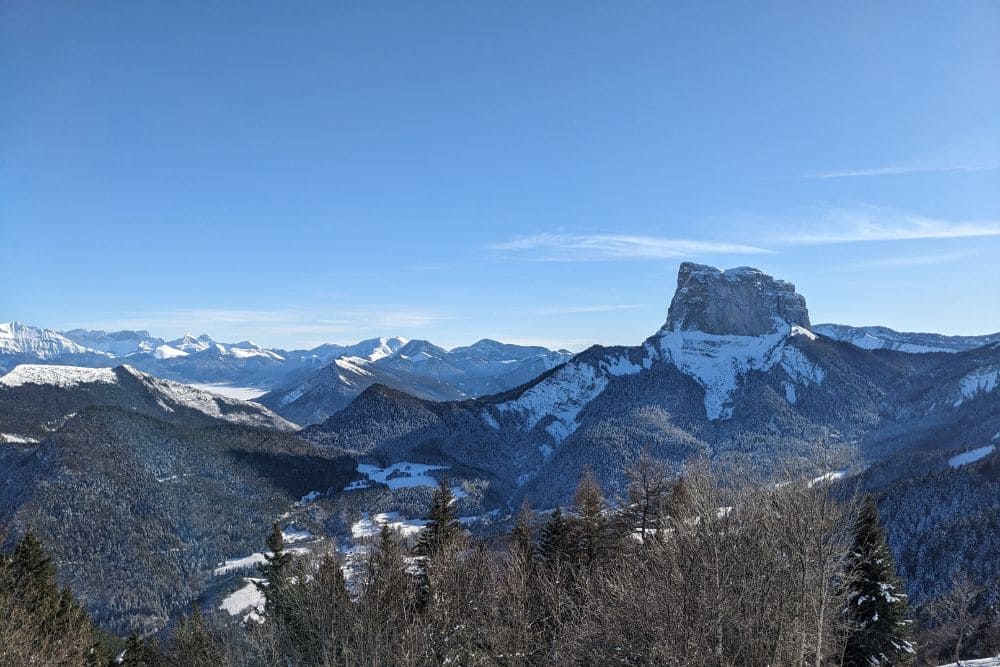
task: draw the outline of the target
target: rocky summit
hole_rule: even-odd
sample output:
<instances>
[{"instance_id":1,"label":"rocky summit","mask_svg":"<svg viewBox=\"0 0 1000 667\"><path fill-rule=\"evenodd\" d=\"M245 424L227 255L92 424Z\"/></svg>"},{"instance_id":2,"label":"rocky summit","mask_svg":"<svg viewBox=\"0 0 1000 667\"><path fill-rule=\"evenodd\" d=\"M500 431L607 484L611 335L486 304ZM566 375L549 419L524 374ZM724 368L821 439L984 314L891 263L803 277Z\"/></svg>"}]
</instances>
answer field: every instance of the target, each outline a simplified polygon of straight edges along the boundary
<instances>
[{"instance_id":1,"label":"rocky summit","mask_svg":"<svg viewBox=\"0 0 1000 667\"><path fill-rule=\"evenodd\" d=\"M680 265L676 292L669 308L665 331L699 331L710 334L725 335L755 336L772 333L783 324L808 328L810 324L805 298L797 293L792 283L776 279L754 268L746 267L724 270L700 264L685 262Z\"/></svg>"}]
</instances>

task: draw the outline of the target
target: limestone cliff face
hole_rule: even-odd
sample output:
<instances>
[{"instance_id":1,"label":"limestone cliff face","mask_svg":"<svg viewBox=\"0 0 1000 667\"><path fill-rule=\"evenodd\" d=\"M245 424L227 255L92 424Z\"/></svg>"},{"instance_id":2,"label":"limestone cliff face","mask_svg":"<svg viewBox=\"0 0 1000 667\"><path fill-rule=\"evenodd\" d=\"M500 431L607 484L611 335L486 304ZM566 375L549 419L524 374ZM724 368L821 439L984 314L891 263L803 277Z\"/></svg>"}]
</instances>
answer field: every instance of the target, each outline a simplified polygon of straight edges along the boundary
<instances>
[{"instance_id":1,"label":"limestone cliff face","mask_svg":"<svg viewBox=\"0 0 1000 667\"><path fill-rule=\"evenodd\" d=\"M699 331L710 334L727 335L756 336L775 332L783 324L809 328L810 322L804 297L796 293L793 283L775 279L755 268L745 267L723 270L703 265L686 262L680 265L677 288L669 309L665 331Z\"/></svg>"}]
</instances>

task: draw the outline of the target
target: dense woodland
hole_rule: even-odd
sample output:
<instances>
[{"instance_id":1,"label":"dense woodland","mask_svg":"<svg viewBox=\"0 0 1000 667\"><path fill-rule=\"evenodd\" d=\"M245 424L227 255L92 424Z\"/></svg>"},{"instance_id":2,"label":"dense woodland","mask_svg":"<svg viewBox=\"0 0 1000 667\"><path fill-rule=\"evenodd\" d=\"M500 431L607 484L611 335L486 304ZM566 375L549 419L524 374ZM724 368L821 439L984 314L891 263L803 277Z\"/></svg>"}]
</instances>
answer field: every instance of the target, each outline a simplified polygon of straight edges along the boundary
<instances>
[{"instance_id":1,"label":"dense woodland","mask_svg":"<svg viewBox=\"0 0 1000 667\"><path fill-rule=\"evenodd\" d=\"M873 502L856 496L845 500L827 488L801 483L774 485L719 483L706 466L691 466L679 480L654 459L644 455L629 473L628 497L611 504L589 471L583 473L572 506L538 514L525 505L508 535L485 541L473 539L456 518L449 484L442 482L434 494L426 528L410 544L385 526L368 547L362 572L347 582L336 550L295 557L285 549L279 524L267 539L268 557L259 570L265 603L258 617L239 623L197 608L156 637L115 637L94 626L69 591L57 588L54 565L30 532L0 562L0 665L443 665L891 665L932 664L1000 652L1000 621L996 593L959 576L941 597L917 610L909 606Z\"/></svg>"}]
</instances>

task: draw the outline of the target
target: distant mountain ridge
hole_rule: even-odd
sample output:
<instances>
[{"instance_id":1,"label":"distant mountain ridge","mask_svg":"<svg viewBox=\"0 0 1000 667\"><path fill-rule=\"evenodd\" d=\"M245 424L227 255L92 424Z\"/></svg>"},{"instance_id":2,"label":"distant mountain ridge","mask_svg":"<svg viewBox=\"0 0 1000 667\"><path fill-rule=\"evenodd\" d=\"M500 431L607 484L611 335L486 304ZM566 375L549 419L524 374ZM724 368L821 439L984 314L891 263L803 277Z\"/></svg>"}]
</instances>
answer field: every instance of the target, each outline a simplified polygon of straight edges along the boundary
<instances>
[{"instance_id":1,"label":"distant mountain ridge","mask_svg":"<svg viewBox=\"0 0 1000 667\"><path fill-rule=\"evenodd\" d=\"M348 345L327 343L305 351L263 347L253 342L221 343L204 334L196 336L190 334L171 340L155 337L144 331L107 331L77 329L61 332L11 322L0 324L0 375L20 364L49 364L91 367L112 367L123 363L153 375L184 383L251 387L267 390L283 389L286 396L296 385L337 359L345 359L341 372L352 378L340 389L346 399L338 399L340 408L361 390L351 392L350 386L368 386L367 376L428 398L449 399L489 393L518 385L572 355L564 350L555 352L539 347L509 345L489 340L448 351L427 341L412 341L399 337L379 337ZM311 417L313 410L291 408L291 413L307 422L318 421L332 413L320 408L321 417ZM381 363L377 369L358 370L390 357L395 361Z\"/></svg>"},{"instance_id":2,"label":"distant mountain ridge","mask_svg":"<svg viewBox=\"0 0 1000 667\"><path fill-rule=\"evenodd\" d=\"M843 341L864 349L888 349L913 353L954 352L972 349L1000 341L1000 332L977 336L949 336L931 333L901 332L882 326L871 326L859 327L836 324L820 324L812 328L815 332L837 340Z\"/></svg>"},{"instance_id":3,"label":"distant mountain ridge","mask_svg":"<svg viewBox=\"0 0 1000 667\"><path fill-rule=\"evenodd\" d=\"M485 339L468 346L446 350L426 341L410 341L386 355L373 360L349 356L339 357L323 368L301 380L260 397L259 402L290 420L303 425L321 422L346 406L366 389L375 384L388 386L416 397L438 401L459 399L497 393L521 385L572 357L566 350L552 351L542 347L511 345Z\"/></svg>"}]
</instances>

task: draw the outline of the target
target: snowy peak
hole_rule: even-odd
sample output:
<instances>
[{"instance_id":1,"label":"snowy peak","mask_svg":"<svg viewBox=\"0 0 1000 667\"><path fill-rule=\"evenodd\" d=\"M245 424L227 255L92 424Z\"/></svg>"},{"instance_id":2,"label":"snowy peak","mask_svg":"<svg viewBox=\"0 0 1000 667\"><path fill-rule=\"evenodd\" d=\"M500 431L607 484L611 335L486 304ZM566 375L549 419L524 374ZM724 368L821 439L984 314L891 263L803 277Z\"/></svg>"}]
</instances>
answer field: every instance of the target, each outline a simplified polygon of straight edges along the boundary
<instances>
[{"instance_id":1,"label":"snowy peak","mask_svg":"<svg viewBox=\"0 0 1000 667\"><path fill-rule=\"evenodd\" d=\"M680 266L676 291L668 311L668 318L663 330L676 332L693 331L716 335L758 336L772 334L795 325L808 329L810 325L805 299L796 292L792 283L776 279L754 268L746 267L724 270L684 261Z\"/></svg>"},{"instance_id":2,"label":"snowy peak","mask_svg":"<svg viewBox=\"0 0 1000 667\"><path fill-rule=\"evenodd\" d=\"M92 354L96 352L80 345L54 331L26 325L16 322L0 323L0 352L7 354L31 355L41 360L45 360L68 354Z\"/></svg>"}]
</instances>

